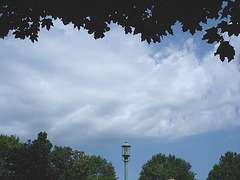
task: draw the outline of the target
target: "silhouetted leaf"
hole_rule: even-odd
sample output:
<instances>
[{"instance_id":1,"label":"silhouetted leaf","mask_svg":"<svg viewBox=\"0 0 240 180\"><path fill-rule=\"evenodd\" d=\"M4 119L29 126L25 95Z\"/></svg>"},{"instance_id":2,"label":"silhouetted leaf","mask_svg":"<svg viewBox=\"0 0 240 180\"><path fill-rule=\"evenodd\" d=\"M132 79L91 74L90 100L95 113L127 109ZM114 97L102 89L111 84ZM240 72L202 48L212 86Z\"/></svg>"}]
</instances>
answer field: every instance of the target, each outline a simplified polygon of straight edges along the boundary
<instances>
[{"instance_id":1,"label":"silhouetted leaf","mask_svg":"<svg viewBox=\"0 0 240 180\"><path fill-rule=\"evenodd\" d=\"M170 26L167 30L169 34L173 35L173 31L171 27Z\"/></svg>"},{"instance_id":2,"label":"silhouetted leaf","mask_svg":"<svg viewBox=\"0 0 240 180\"><path fill-rule=\"evenodd\" d=\"M228 27L228 23L226 21L222 21L222 22L218 24L219 25L216 27L221 29L221 33L223 33L227 31Z\"/></svg>"},{"instance_id":3,"label":"silhouetted leaf","mask_svg":"<svg viewBox=\"0 0 240 180\"><path fill-rule=\"evenodd\" d=\"M222 40L222 35L221 37L218 33L218 29L214 27L206 30L206 34L203 36L202 40L208 40L207 43L211 44L215 42L215 41L218 42L221 40Z\"/></svg>"},{"instance_id":4,"label":"silhouetted leaf","mask_svg":"<svg viewBox=\"0 0 240 180\"><path fill-rule=\"evenodd\" d=\"M235 52L234 47L230 45L228 41L222 41L219 46L217 50L214 54L215 56L219 54L220 56L221 61L224 61L226 56L228 58L228 62L229 62L234 58Z\"/></svg>"},{"instance_id":5,"label":"silhouetted leaf","mask_svg":"<svg viewBox=\"0 0 240 180\"><path fill-rule=\"evenodd\" d=\"M38 41L38 35L34 33L34 34L31 35L30 38L32 42Z\"/></svg>"},{"instance_id":6,"label":"silhouetted leaf","mask_svg":"<svg viewBox=\"0 0 240 180\"><path fill-rule=\"evenodd\" d=\"M47 30L49 30L51 26L54 26L52 20L53 19L48 19L50 18L47 19L43 19L42 22L42 28L46 27Z\"/></svg>"},{"instance_id":7,"label":"silhouetted leaf","mask_svg":"<svg viewBox=\"0 0 240 180\"><path fill-rule=\"evenodd\" d=\"M225 31L227 31L229 36L236 35L234 36L238 36L240 33L240 24L229 24L227 30Z\"/></svg>"},{"instance_id":8,"label":"silhouetted leaf","mask_svg":"<svg viewBox=\"0 0 240 180\"><path fill-rule=\"evenodd\" d=\"M132 28L129 26L127 26L123 29L125 30L125 34L132 33Z\"/></svg>"}]
</instances>

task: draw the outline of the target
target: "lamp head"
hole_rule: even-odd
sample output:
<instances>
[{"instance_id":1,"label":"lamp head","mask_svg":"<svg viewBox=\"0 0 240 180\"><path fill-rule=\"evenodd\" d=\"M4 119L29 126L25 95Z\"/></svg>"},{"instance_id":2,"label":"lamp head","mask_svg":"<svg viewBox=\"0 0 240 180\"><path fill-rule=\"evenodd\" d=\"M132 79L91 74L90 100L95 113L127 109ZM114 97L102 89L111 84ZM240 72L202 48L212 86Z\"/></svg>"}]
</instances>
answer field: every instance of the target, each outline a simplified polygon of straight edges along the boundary
<instances>
[{"instance_id":1,"label":"lamp head","mask_svg":"<svg viewBox=\"0 0 240 180\"><path fill-rule=\"evenodd\" d=\"M130 158L130 149L131 145L128 144L126 140L125 144L124 144L120 147L122 147L122 156L125 158L123 159L128 159L129 156Z\"/></svg>"}]
</instances>

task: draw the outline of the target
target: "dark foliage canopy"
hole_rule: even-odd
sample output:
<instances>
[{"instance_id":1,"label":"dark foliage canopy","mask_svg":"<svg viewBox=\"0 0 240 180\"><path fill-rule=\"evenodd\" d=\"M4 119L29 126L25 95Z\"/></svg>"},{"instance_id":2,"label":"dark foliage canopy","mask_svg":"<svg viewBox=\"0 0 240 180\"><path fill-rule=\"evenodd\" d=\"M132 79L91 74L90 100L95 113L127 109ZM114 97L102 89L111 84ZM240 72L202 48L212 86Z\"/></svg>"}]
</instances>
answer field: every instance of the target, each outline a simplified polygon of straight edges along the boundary
<instances>
[{"instance_id":1,"label":"dark foliage canopy","mask_svg":"<svg viewBox=\"0 0 240 180\"><path fill-rule=\"evenodd\" d=\"M74 179L83 180L92 180L96 179L103 180L116 180L116 174L114 168L111 163L99 156L91 156L85 155L85 153L81 151L73 150L69 147L62 147L54 146L54 150L51 150L52 144L47 138L47 132L41 132L38 134L38 138L33 141L29 140L27 143L23 143L19 142L19 138L12 136L0 135L0 179L6 180L10 179L27 180L64 180Z\"/></svg>"},{"instance_id":2,"label":"dark foliage canopy","mask_svg":"<svg viewBox=\"0 0 240 180\"><path fill-rule=\"evenodd\" d=\"M224 156L223 155L220 157L219 164L215 164L213 167L213 169L209 172L207 180L217 180L215 179L222 180L226 179L233 180L239 180L240 178L240 154L238 154L235 152L226 152Z\"/></svg>"},{"instance_id":3,"label":"dark foliage canopy","mask_svg":"<svg viewBox=\"0 0 240 180\"><path fill-rule=\"evenodd\" d=\"M48 160L48 156L50 152L50 150L52 146L51 142L47 139L47 135L44 131L44 133L40 133L38 134L38 138L32 142L30 140L26 143L22 143L24 144L19 148L14 148L8 149L8 155L6 159L5 160L5 164L4 168L9 170L10 174L7 174L8 179L30 180L31 179L53 179L53 175L51 166L50 165L50 161ZM3 178L2 175L0 175L1 178Z\"/></svg>"},{"instance_id":4,"label":"dark foliage canopy","mask_svg":"<svg viewBox=\"0 0 240 180\"><path fill-rule=\"evenodd\" d=\"M38 33L42 27L49 30L53 25L54 19L60 19L64 25L71 23L80 30L82 28L88 30L88 33L93 34L95 38L103 38L105 33L110 30L110 24L114 23L123 27L126 33L141 34L142 41L153 42L160 42L163 37L173 33L172 27L177 23L181 24L183 33L187 31L193 35L198 31L206 31L203 40L210 44L219 42L219 46L215 54L220 56L221 61L224 61L226 56L229 62L234 58L235 52L234 48L225 36L238 36L240 32L240 0L123 0L119 1L107 0L90 0L86 1L74 0L43 0L39 1L33 0L0 0L0 37L4 39L10 32L17 38L23 39L28 38L33 42L38 40ZM217 21L217 25L211 26L210 20ZM204 24L208 24L208 27L204 29Z\"/></svg>"},{"instance_id":5,"label":"dark foliage canopy","mask_svg":"<svg viewBox=\"0 0 240 180\"><path fill-rule=\"evenodd\" d=\"M19 142L19 138L13 135L9 136L1 134L0 137L0 179L8 179L10 178L8 177L12 175L11 171L8 170L10 169L5 168L6 164L6 159L8 159L10 155L8 154L9 150L16 148L22 148L23 146L23 144Z\"/></svg>"}]
</instances>

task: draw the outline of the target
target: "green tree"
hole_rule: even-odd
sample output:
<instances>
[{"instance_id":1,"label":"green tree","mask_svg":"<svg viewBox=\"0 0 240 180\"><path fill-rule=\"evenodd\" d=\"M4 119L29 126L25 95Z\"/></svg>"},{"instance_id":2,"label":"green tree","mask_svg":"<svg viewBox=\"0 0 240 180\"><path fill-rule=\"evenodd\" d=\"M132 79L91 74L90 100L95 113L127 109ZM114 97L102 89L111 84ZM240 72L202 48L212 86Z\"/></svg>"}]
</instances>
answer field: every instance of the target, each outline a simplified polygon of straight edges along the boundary
<instances>
[{"instance_id":1,"label":"green tree","mask_svg":"<svg viewBox=\"0 0 240 180\"><path fill-rule=\"evenodd\" d=\"M72 148L68 147L54 146L54 150L50 153L50 160L53 168L54 174L59 178L57 179L62 180L73 179L73 178L75 172L73 170L73 152Z\"/></svg>"},{"instance_id":2,"label":"green tree","mask_svg":"<svg viewBox=\"0 0 240 180\"><path fill-rule=\"evenodd\" d=\"M116 179L115 171L114 168L111 163L108 163L107 160L102 158L103 157L93 155L91 156L86 156L90 163L90 169L88 173L88 179L92 179L90 178L91 176L93 180L94 178L92 177L95 177L95 179L104 180L112 180Z\"/></svg>"},{"instance_id":3,"label":"green tree","mask_svg":"<svg viewBox=\"0 0 240 180\"><path fill-rule=\"evenodd\" d=\"M79 151L75 150L73 154L74 163L73 165L73 169L75 173L74 174L74 179L86 180L90 174L89 172L91 168L90 159L89 161L89 156L86 156L84 152L83 151Z\"/></svg>"},{"instance_id":4,"label":"green tree","mask_svg":"<svg viewBox=\"0 0 240 180\"><path fill-rule=\"evenodd\" d=\"M40 132L37 139L32 142L30 140L26 143L24 143L22 147L18 148L16 148L8 149L8 157L5 159L5 163L4 168L8 169L12 174L11 179L26 180L30 180L34 179L38 180L43 179L52 179L54 178L50 164L49 158L48 157L52 146L51 142L47 139L47 134L45 131L44 133Z\"/></svg>"},{"instance_id":5,"label":"green tree","mask_svg":"<svg viewBox=\"0 0 240 180\"><path fill-rule=\"evenodd\" d=\"M44 0L38 1L20 0L16 1L10 0L2 0L0 3L0 37L5 38L10 32L17 38L25 39L27 36L32 42L37 41L40 28L45 28L49 30L53 25L53 20L60 19L64 25L71 23L80 30L82 28L88 30L88 34L94 34L95 39L104 37L106 32L110 30L110 24L114 23L123 27L126 33L140 34L142 41L153 42L160 42L163 37L169 35L173 35L173 31L172 27L178 23L182 26L182 31L185 32L187 31L193 35L198 31L207 31L203 38L210 44L218 42L220 43L215 55L219 54L223 62L226 56L230 62L235 56L235 50L230 44L228 40L230 36L238 36L240 32L240 4L239 0L181 0L146 0L142 1L138 0L123 0L119 1L105 0L97 0L85 1L73 0L69 1L63 0ZM212 23L213 20L217 23ZM203 24L209 24L206 26Z\"/></svg>"},{"instance_id":6,"label":"green tree","mask_svg":"<svg viewBox=\"0 0 240 180\"><path fill-rule=\"evenodd\" d=\"M191 167L190 163L189 163L184 160L180 158L177 158L173 155L165 156L165 155L160 153L160 154L155 155L146 163L142 166L142 170L140 174L139 180L164 180L173 178L174 179L194 180L195 180L195 173L191 171Z\"/></svg>"},{"instance_id":7,"label":"green tree","mask_svg":"<svg viewBox=\"0 0 240 180\"><path fill-rule=\"evenodd\" d=\"M224 156L223 155L220 157L219 164L215 164L213 167L213 169L209 172L207 180L239 180L240 178L240 154L238 154L235 152L226 152Z\"/></svg>"},{"instance_id":8,"label":"green tree","mask_svg":"<svg viewBox=\"0 0 240 180\"><path fill-rule=\"evenodd\" d=\"M73 150L69 147L61 147L55 146L53 151L51 153L50 158L54 173L57 177L58 179L63 180L73 179L84 180L114 180L116 179L115 172L114 168L111 163L108 163L107 160L103 159L102 157L93 155L94 156L85 155L84 151Z\"/></svg>"},{"instance_id":9,"label":"green tree","mask_svg":"<svg viewBox=\"0 0 240 180\"><path fill-rule=\"evenodd\" d=\"M20 148L24 145L23 144L19 142L19 137L17 137L13 135L9 136L1 134L0 137L0 179L8 178L13 174L9 170L5 168L6 163L6 159L9 157L8 152L9 149L18 148Z\"/></svg>"},{"instance_id":10,"label":"green tree","mask_svg":"<svg viewBox=\"0 0 240 180\"><path fill-rule=\"evenodd\" d=\"M92 156L87 155L82 151L73 150L69 147L54 146L54 150L51 151L52 144L47 138L47 132L40 132L37 137L34 141L28 140L27 143L19 143L19 138L12 136L0 135L0 179L7 179L30 180L34 179L39 180L47 179L48 180L116 180L116 175L114 168L111 163L108 163L107 160L99 156L92 155Z\"/></svg>"}]
</instances>

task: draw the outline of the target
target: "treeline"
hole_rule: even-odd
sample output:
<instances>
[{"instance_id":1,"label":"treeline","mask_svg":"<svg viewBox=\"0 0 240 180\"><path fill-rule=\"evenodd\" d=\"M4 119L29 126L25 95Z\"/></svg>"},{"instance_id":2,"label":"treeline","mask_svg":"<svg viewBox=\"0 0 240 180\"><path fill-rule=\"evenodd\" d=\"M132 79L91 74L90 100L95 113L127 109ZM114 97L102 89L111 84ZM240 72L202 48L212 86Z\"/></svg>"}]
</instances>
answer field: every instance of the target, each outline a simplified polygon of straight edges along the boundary
<instances>
[{"instance_id":1,"label":"treeline","mask_svg":"<svg viewBox=\"0 0 240 180\"><path fill-rule=\"evenodd\" d=\"M148 161L142 166L142 171L141 171L139 180L150 180L148 179L155 180L164 180L168 179L183 180L196 180L195 175L196 177L196 173L191 171L191 167L190 163L189 163L184 160L180 158L177 158L173 155L166 156L166 155L160 153L155 155ZM219 160L219 163L214 165L212 170L210 171L208 175L207 180L240 180L240 154L235 153L237 152L231 152L229 151L222 155Z\"/></svg>"},{"instance_id":2,"label":"treeline","mask_svg":"<svg viewBox=\"0 0 240 180\"><path fill-rule=\"evenodd\" d=\"M12 135L10 136L0 134L0 179L34 180L96 180L94 179L103 180L116 180L116 173L112 164L102 157L93 155L93 156L86 155L83 151L74 150L69 147L53 146L51 142L47 138L47 132L39 132L37 139L33 140L34 141L29 140L25 143L20 142L18 137Z\"/></svg>"},{"instance_id":3,"label":"treeline","mask_svg":"<svg viewBox=\"0 0 240 180\"><path fill-rule=\"evenodd\" d=\"M47 138L47 132L40 132L34 141L29 140L25 143L20 142L18 137L14 136L0 135L0 179L3 180L7 179L14 180L115 180L117 179L115 170L112 164L102 157L93 155L93 156L86 155L83 151L74 150L70 147L54 146L52 144ZM166 155L160 153L155 155L143 165L140 173L139 180L156 179L162 180L171 179L182 179L195 180L196 173L191 170L191 164L180 158L177 158L173 155L166 156ZM225 179L228 180L240 180L240 155L235 152L227 152L219 158L219 163L214 165L208 175L207 180Z\"/></svg>"}]
</instances>

